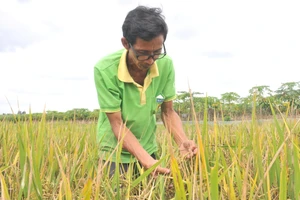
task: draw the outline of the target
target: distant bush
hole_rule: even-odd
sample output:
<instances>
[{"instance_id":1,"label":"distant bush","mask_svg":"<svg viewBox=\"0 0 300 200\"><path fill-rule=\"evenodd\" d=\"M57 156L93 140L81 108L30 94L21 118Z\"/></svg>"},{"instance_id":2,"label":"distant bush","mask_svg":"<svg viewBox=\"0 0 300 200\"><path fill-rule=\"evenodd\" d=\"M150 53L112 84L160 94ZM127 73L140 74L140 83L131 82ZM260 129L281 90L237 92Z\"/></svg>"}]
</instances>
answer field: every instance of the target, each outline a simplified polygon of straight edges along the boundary
<instances>
[{"instance_id":1,"label":"distant bush","mask_svg":"<svg viewBox=\"0 0 300 200\"><path fill-rule=\"evenodd\" d=\"M227 115L228 116L224 116L224 121L231 121L231 117Z\"/></svg>"}]
</instances>

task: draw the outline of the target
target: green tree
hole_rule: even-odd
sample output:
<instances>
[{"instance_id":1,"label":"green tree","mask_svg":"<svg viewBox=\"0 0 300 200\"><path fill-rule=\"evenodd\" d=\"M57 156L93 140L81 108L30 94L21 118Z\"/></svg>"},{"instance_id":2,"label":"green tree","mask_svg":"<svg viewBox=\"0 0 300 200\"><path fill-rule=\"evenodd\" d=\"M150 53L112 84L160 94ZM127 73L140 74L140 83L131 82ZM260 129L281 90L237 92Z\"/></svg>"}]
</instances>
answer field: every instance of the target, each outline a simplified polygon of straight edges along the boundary
<instances>
[{"instance_id":1,"label":"green tree","mask_svg":"<svg viewBox=\"0 0 300 200\"><path fill-rule=\"evenodd\" d=\"M221 94L221 99L223 103L224 106L225 116L229 115L229 116L231 120L233 111L232 109L235 105L235 103L238 103L239 98L240 100L240 95L236 94L238 93L232 92L226 92L228 93Z\"/></svg>"},{"instance_id":2,"label":"green tree","mask_svg":"<svg viewBox=\"0 0 300 200\"><path fill-rule=\"evenodd\" d=\"M49 110L47 111L46 112L46 120L57 120L57 117L58 111L53 111Z\"/></svg>"},{"instance_id":3,"label":"green tree","mask_svg":"<svg viewBox=\"0 0 300 200\"><path fill-rule=\"evenodd\" d=\"M97 120L99 116L100 109L95 109L91 112L90 113L88 118L90 119L88 120Z\"/></svg>"},{"instance_id":4,"label":"green tree","mask_svg":"<svg viewBox=\"0 0 300 200\"><path fill-rule=\"evenodd\" d=\"M272 97L272 93L273 91L267 85L263 85L261 86L257 86L253 87L249 90L250 96L251 98L255 97L256 99L257 106L259 109L260 115L262 118L263 114L263 111L265 111L264 114L271 114L270 105L270 98Z\"/></svg>"},{"instance_id":5,"label":"green tree","mask_svg":"<svg viewBox=\"0 0 300 200\"><path fill-rule=\"evenodd\" d=\"M195 108L195 111L198 113L202 106L202 100L198 97L203 93L197 92L190 92L192 93L185 91L179 91L176 99L174 102L174 109L178 112L181 117L187 117L187 119L190 119L192 115L191 104L191 96L193 99L194 104Z\"/></svg>"},{"instance_id":6,"label":"green tree","mask_svg":"<svg viewBox=\"0 0 300 200\"><path fill-rule=\"evenodd\" d=\"M282 84L276 92L275 90L276 96L282 103L288 103L288 104L290 108L290 113L293 114L293 111L297 111L297 109L300 109L300 82L288 82L286 83L282 83Z\"/></svg>"}]
</instances>

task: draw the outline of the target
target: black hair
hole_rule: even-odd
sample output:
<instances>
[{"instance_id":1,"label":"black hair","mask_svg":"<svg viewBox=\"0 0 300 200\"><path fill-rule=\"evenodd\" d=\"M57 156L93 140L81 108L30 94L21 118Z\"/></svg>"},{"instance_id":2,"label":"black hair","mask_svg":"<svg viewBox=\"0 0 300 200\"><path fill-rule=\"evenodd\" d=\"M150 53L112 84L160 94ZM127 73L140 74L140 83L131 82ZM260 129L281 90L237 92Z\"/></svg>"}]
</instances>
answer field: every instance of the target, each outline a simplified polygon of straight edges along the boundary
<instances>
[{"instance_id":1,"label":"black hair","mask_svg":"<svg viewBox=\"0 0 300 200\"><path fill-rule=\"evenodd\" d=\"M160 35L163 35L165 41L167 36L168 30L167 24L166 24L164 15L162 15L162 9L158 8L152 8L144 6L139 6L129 12L126 17L122 27L123 33L123 37L125 37L129 43L134 44L135 44L137 38L140 38L146 41L149 41L156 37Z\"/></svg>"}]
</instances>

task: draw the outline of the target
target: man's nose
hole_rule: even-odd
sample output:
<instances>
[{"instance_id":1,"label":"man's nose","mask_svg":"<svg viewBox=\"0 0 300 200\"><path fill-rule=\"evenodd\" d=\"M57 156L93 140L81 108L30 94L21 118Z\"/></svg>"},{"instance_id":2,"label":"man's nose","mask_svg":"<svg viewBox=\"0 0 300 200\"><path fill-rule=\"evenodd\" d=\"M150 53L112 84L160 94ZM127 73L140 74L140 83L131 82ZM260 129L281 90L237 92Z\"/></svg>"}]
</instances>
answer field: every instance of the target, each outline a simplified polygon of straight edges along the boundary
<instances>
[{"instance_id":1,"label":"man's nose","mask_svg":"<svg viewBox=\"0 0 300 200\"><path fill-rule=\"evenodd\" d=\"M147 64L152 65L154 63L155 59L154 60L154 55L153 55L149 57L146 61Z\"/></svg>"}]
</instances>

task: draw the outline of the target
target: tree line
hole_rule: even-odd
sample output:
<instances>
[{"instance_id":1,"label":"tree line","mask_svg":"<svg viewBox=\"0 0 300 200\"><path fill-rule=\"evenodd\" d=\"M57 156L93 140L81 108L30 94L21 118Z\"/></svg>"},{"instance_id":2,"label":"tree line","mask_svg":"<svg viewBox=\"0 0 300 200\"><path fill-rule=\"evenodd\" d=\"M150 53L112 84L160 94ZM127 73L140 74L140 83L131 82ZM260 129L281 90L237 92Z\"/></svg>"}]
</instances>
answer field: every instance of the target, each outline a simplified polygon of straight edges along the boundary
<instances>
[{"instance_id":1,"label":"tree line","mask_svg":"<svg viewBox=\"0 0 300 200\"><path fill-rule=\"evenodd\" d=\"M300 108L300 81L298 82L292 82L282 83L278 90L272 91L269 86L265 85L257 86L250 88L248 97L242 97L234 92L229 92L222 94L220 98L209 96L204 96L204 94L199 92L183 91L178 92L177 97L174 101L174 108L175 110L183 120L193 120L195 115L196 115L197 120L202 120L205 114L209 120L213 120L215 116L219 120L227 121L251 118L253 111L255 111L258 118L269 118L272 114L271 106L275 109L294 117L299 116ZM30 118L33 120L41 120L43 117L47 120L70 121L70 120L93 121L97 120L99 115L99 109L94 109L93 111L83 108L77 108L65 112L51 111L47 111L44 113L36 113L28 114L20 111L16 114L4 114L0 115L0 121L7 120L11 121L20 120L27 120ZM157 120L161 121L160 112L160 108L156 115Z\"/></svg>"},{"instance_id":2,"label":"tree line","mask_svg":"<svg viewBox=\"0 0 300 200\"><path fill-rule=\"evenodd\" d=\"M300 106L300 82L288 82L286 83L282 83L278 90L272 91L269 86L265 85L257 86L250 88L248 97L242 97L234 92L229 92L222 94L220 99L215 97L208 96L204 98L203 93L195 92L189 92L183 91L179 92L178 96L174 104L175 110L180 114L181 118L192 119L193 115L192 111L194 110L197 116L197 119L203 119L204 113L206 108L208 120L213 120L215 114L218 119L226 121L250 118L254 110L257 117L262 118L268 118L272 116L272 112L271 107L289 115L295 117L299 116ZM193 109L191 109L191 104L193 104Z\"/></svg>"}]
</instances>

